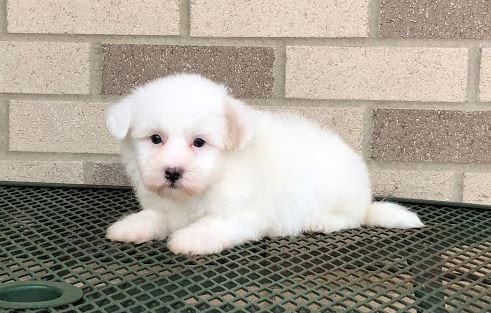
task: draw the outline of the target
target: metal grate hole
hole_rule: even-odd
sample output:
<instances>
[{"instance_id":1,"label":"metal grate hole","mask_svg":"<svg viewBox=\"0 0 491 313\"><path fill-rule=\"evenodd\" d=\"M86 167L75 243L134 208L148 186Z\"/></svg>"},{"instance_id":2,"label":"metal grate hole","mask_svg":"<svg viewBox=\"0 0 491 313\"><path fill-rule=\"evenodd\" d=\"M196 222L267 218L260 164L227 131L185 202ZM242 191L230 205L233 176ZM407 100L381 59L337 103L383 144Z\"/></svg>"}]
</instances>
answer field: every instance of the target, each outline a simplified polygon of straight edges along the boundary
<instances>
[{"instance_id":1,"label":"metal grate hole","mask_svg":"<svg viewBox=\"0 0 491 313\"><path fill-rule=\"evenodd\" d=\"M106 227L120 215L139 209L131 191L99 189L0 186L0 283L30 279L65 281L83 289L85 297L77 303L46 312L340 312L487 312L491 311L491 211L423 204L406 204L420 215L428 227L415 230L398 230L375 228L363 228L328 234L308 234L293 238L266 239L258 243L248 243L217 255L191 258L169 254L164 242L153 242L140 245L116 244L103 239Z\"/></svg>"}]
</instances>

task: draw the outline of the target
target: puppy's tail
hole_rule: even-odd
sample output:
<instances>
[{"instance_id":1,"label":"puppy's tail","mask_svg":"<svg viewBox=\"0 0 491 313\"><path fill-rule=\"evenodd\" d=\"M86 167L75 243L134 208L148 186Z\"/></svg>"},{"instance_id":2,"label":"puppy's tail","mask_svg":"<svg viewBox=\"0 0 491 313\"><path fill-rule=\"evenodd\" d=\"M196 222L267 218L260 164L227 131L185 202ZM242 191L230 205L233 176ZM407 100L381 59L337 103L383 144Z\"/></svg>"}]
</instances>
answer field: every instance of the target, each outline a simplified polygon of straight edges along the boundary
<instances>
[{"instance_id":1,"label":"puppy's tail","mask_svg":"<svg viewBox=\"0 0 491 313\"><path fill-rule=\"evenodd\" d=\"M365 225L372 226L379 226L389 228L399 228L403 229L423 227L424 225L416 214L410 211L406 208L398 204L387 202L373 202L369 207L368 213L366 218Z\"/></svg>"}]
</instances>

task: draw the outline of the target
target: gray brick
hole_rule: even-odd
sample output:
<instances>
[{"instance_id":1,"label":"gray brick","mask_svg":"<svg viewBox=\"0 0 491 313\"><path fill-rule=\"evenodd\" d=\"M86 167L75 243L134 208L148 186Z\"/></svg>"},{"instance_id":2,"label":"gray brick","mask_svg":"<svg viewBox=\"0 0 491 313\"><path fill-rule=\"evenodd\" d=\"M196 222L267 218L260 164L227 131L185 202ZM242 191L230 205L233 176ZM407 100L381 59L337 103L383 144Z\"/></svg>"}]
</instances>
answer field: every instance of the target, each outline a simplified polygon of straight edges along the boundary
<instances>
[{"instance_id":1,"label":"gray brick","mask_svg":"<svg viewBox=\"0 0 491 313\"><path fill-rule=\"evenodd\" d=\"M126 186L130 185L129 179L125 172L124 166L120 163L89 162L86 166L86 178L85 183L92 185L105 185L122 186Z\"/></svg>"},{"instance_id":2,"label":"gray brick","mask_svg":"<svg viewBox=\"0 0 491 313\"><path fill-rule=\"evenodd\" d=\"M487 39L491 38L491 2L486 0L405 0L380 0L380 34L382 37L405 38L466 38Z\"/></svg>"},{"instance_id":3,"label":"gray brick","mask_svg":"<svg viewBox=\"0 0 491 313\"><path fill-rule=\"evenodd\" d=\"M491 139L489 135L491 131L491 111L473 112L429 110L398 110L385 109L374 111L374 119L372 149L372 158L376 160L390 161L427 162L483 163L491 163Z\"/></svg>"},{"instance_id":4,"label":"gray brick","mask_svg":"<svg viewBox=\"0 0 491 313\"><path fill-rule=\"evenodd\" d=\"M235 96L245 98L266 98L272 96L274 52L272 48L260 47L248 47L188 46L131 45L130 45L103 45L102 94L126 94L133 88L156 78L179 72L196 72L227 85Z\"/></svg>"}]
</instances>

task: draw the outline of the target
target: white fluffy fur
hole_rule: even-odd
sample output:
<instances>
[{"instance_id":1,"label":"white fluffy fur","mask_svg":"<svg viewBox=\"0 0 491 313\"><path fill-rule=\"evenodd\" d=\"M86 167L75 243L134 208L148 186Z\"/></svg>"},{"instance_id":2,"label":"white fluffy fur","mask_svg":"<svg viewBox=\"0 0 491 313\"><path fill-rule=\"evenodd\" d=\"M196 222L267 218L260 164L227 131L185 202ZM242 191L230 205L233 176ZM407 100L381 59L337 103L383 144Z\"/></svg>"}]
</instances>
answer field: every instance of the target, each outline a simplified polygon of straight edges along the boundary
<instances>
[{"instance_id":1,"label":"white fluffy fur","mask_svg":"<svg viewBox=\"0 0 491 313\"><path fill-rule=\"evenodd\" d=\"M373 203L368 172L364 161L335 134L297 116L256 111L228 95L226 88L198 75L180 74L156 80L139 89L109 110L107 123L109 131L121 141L123 157L142 208L140 212L125 217L109 227L107 237L112 240L137 243L169 237L168 246L174 253L197 254L215 253L250 240L257 240L265 236L291 236L305 231L330 232L367 225L387 227L408 228L423 226L417 215L396 204L388 203ZM184 174L173 189L163 175L167 167L182 167ZM150 139L151 134L159 134L165 141L161 144L153 144ZM200 148L191 145L197 136L206 140L206 145Z\"/></svg>"}]
</instances>

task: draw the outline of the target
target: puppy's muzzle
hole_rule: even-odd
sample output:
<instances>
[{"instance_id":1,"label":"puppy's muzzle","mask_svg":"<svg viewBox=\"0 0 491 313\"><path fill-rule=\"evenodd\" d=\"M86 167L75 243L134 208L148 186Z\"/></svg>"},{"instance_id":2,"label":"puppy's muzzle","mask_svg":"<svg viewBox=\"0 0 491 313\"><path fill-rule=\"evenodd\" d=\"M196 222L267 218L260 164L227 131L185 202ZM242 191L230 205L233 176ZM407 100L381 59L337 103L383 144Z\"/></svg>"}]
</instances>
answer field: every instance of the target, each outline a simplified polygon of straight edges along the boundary
<instances>
[{"instance_id":1,"label":"puppy's muzzle","mask_svg":"<svg viewBox=\"0 0 491 313\"><path fill-rule=\"evenodd\" d=\"M166 168L164 172L165 178L172 184L173 184L179 180L183 175L184 171L184 169L180 167L173 167L171 168Z\"/></svg>"}]
</instances>

